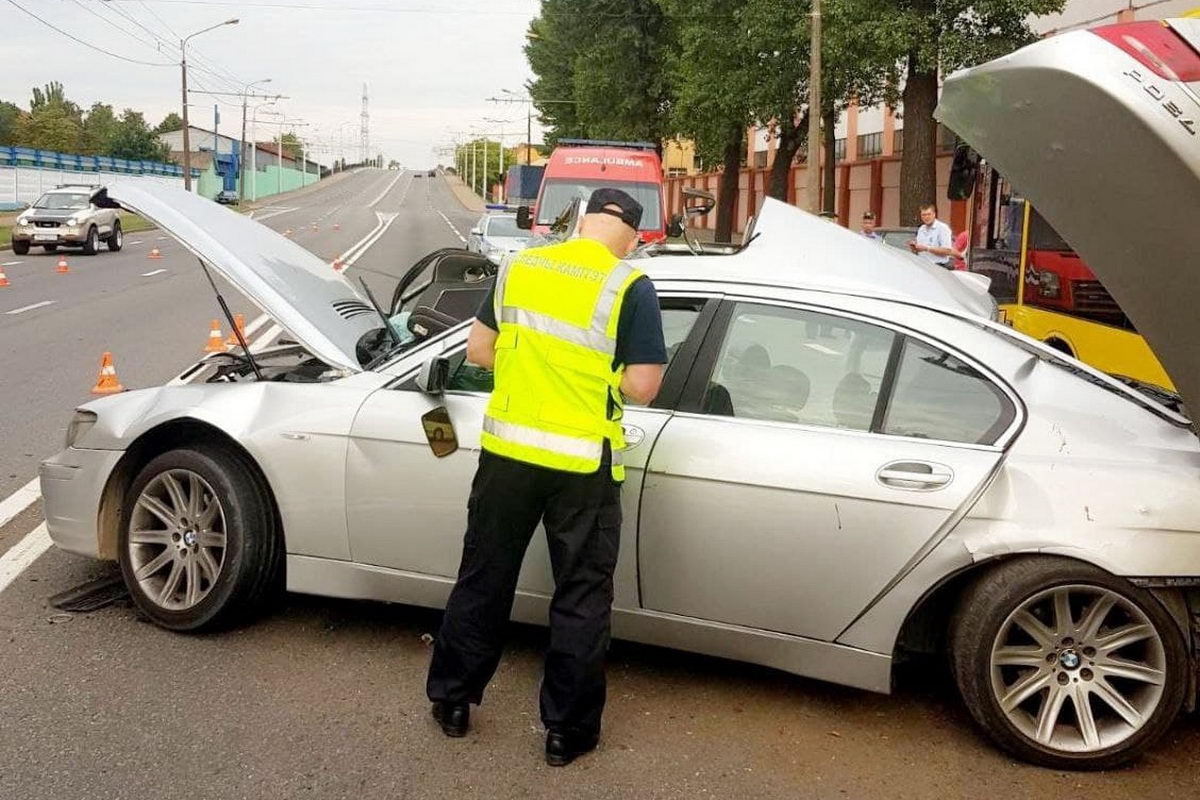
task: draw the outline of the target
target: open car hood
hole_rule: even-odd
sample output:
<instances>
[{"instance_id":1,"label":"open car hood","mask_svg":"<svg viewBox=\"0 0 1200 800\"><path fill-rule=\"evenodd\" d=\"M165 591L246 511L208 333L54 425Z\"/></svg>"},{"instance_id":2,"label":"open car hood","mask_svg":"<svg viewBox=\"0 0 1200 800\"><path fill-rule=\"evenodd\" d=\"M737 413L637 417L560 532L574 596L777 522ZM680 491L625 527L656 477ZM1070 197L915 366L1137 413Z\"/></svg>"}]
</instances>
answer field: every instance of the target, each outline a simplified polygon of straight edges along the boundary
<instances>
[{"instance_id":1,"label":"open car hood","mask_svg":"<svg viewBox=\"0 0 1200 800\"><path fill-rule=\"evenodd\" d=\"M1196 218L1200 203L1200 72L1181 69L1200 52L1200 20L1174 20L1162 25L1144 23L1056 35L986 64L953 74L947 79L935 116L958 134L1013 183L1086 261L1153 349L1193 413L1200 413L1200 226ZM1164 70L1165 61L1144 52L1162 52L1182 71Z\"/></svg>"},{"instance_id":2,"label":"open car hood","mask_svg":"<svg viewBox=\"0 0 1200 800\"><path fill-rule=\"evenodd\" d=\"M253 301L314 356L330 366L356 372L362 369L356 355L356 345L363 335L383 324L373 309L346 278L309 251L263 225L225 207L180 188L158 184L117 180L107 184L109 200L152 221L220 274Z\"/></svg>"}]
</instances>

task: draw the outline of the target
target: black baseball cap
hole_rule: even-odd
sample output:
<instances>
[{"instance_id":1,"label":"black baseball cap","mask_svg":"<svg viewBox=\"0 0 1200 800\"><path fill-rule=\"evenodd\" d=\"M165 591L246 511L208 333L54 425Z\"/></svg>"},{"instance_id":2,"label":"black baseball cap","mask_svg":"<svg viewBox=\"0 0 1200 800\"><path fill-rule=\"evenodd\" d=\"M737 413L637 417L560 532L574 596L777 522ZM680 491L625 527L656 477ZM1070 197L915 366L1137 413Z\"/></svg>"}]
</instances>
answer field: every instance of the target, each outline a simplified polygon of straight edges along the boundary
<instances>
[{"instance_id":1,"label":"black baseball cap","mask_svg":"<svg viewBox=\"0 0 1200 800\"><path fill-rule=\"evenodd\" d=\"M612 188L601 188L594 191L589 198L586 208L587 214L602 213L617 217L636 231L639 227L643 212L643 206L623 190ZM605 207L610 205L618 206L620 212Z\"/></svg>"}]
</instances>

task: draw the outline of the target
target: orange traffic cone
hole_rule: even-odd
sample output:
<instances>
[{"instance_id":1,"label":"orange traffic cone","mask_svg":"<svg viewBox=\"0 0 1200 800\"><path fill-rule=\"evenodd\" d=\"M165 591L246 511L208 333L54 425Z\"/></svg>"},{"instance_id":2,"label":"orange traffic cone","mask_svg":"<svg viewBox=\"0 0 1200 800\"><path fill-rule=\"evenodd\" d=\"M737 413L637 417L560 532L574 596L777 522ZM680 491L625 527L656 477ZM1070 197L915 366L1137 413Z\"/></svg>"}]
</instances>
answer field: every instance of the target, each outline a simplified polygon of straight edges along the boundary
<instances>
[{"instance_id":1,"label":"orange traffic cone","mask_svg":"<svg viewBox=\"0 0 1200 800\"><path fill-rule=\"evenodd\" d=\"M0 288L7 287L11 285L6 276L4 272L3 267L0 267Z\"/></svg>"},{"instance_id":2,"label":"orange traffic cone","mask_svg":"<svg viewBox=\"0 0 1200 800\"><path fill-rule=\"evenodd\" d=\"M222 352L226 352L227 348L224 342L224 338L221 333L218 320L213 319L211 324L211 328L204 351L208 353Z\"/></svg>"},{"instance_id":3,"label":"orange traffic cone","mask_svg":"<svg viewBox=\"0 0 1200 800\"><path fill-rule=\"evenodd\" d=\"M290 237L293 233L292 229L289 228L284 231L283 235L286 237Z\"/></svg>"},{"instance_id":4,"label":"orange traffic cone","mask_svg":"<svg viewBox=\"0 0 1200 800\"><path fill-rule=\"evenodd\" d=\"M60 256L56 269L56 273L63 274L70 272L65 256Z\"/></svg>"},{"instance_id":5,"label":"orange traffic cone","mask_svg":"<svg viewBox=\"0 0 1200 800\"><path fill-rule=\"evenodd\" d=\"M311 224L311 229L314 233L318 231L318 226L315 222Z\"/></svg>"},{"instance_id":6,"label":"orange traffic cone","mask_svg":"<svg viewBox=\"0 0 1200 800\"><path fill-rule=\"evenodd\" d=\"M243 339L245 339L244 320L244 315L240 314L235 314L235 323L236 333L231 331L230 336L226 339L225 344L227 348L237 347L241 345L236 334L241 333Z\"/></svg>"},{"instance_id":7,"label":"orange traffic cone","mask_svg":"<svg viewBox=\"0 0 1200 800\"><path fill-rule=\"evenodd\" d=\"M152 247L152 248L148 256L149 259L161 259L162 255L157 247Z\"/></svg>"},{"instance_id":8,"label":"orange traffic cone","mask_svg":"<svg viewBox=\"0 0 1200 800\"><path fill-rule=\"evenodd\" d=\"M335 222L334 224L333 222L333 229L334 231L338 231L342 228L341 227L339 222Z\"/></svg>"},{"instance_id":9,"label":"orange traffic cone","mask_svg":"<svg viewBox=\"0 0 1200 800\"><path fill-rule=\"evenodd\" d=\"M104 352L102 358L101 366L97 382L90 392L94 394L107 394L123 392L124 388L119 382L114 365L111 352Z\"/></svg>"},{"instance_id":10,"label":"orange traffic cone","mask_svg":"<svg viewBox=\"0 0 1200 800\"><path fill-rule=\"evenodd\" d=\"M340 272L344 267L342 260L338 256L332 263L332 267L335 271Z\"/></svg>"}]
</instances>

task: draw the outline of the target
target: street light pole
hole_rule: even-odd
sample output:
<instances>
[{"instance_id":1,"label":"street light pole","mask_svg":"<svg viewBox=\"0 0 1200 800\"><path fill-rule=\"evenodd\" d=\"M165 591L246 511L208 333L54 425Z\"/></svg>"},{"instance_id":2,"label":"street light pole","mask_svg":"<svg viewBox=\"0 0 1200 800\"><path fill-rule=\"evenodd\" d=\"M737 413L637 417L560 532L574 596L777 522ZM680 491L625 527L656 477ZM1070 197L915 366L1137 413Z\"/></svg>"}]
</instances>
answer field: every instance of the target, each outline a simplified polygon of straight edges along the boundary
<instances>
[{"instance_id":1,"label":"street light pole","mask_svg":"<svg viewBox=\"0 0 1200 800\"><path fill-rule=\"evenodd\" d=\"M821 159L820 155L821 139L821 118L822 114L821 99L822 68L821 59L821 7L820 0L812 0L809 90L809 126L807 147L806 190L808 209L811 213L817 213L821 210Z\"/></svg>"},{"instance_id":2,"label":"street light pole","mask_svg":"<svg viewBox=\"0 0 1200 800\"><path fill-rule=\"evenodd\" d=\"M271 82L271 78L266 78L248 84L244 87L242 95L242 123L238 169L238 194L240 203L245 201L245 173L247 118L248 95L251 88L257 85Z\"/></svg>"},{"instance_id":3,"label":"street light pole","mask_svg":"<svg viewBox=\"0 0 1200 800\"><path fill-rule=\"evenodd\" d=\"M189 117L188 110L187 70L186 49L187 42L194 37L222 26L238 24L239 20L235 17L223 22L213 25L184 37L180 42L181 60L182 108L183 136L183 161L184 187L186 191L191 191L191 171Z\"/></svg>"}]
</instances>

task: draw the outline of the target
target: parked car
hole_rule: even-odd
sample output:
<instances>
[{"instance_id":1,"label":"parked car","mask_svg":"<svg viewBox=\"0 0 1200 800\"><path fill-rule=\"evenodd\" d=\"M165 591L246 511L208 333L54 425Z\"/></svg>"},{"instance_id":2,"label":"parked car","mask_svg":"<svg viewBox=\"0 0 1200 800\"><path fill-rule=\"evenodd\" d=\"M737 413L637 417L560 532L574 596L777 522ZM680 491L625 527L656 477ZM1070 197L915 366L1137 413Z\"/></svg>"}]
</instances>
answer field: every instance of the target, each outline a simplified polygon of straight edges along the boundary
<instances>
[{"instance_id":1,"label":"parked car","mask_svg":"<svg viewBox=\"0 0 1200 800\"><path fill-rule=\"evenodd\" d=\"M494 264L498 264L504 256L524 249L529 241L530 233L517 227L516 214L504 212L491 212L483 214L470 231L467 244L469 250L484 255Z\"/></svg>"},{"instance_id":2,"label":"parked car","mask_svg":"<svg viewBox=\"0 0 1200 800\"><path fill-rule=\"evenodd\" d=\"M238 204L240 199L237 190L222 190L216 195L215 200L217 203L227 205L233 205Z\"/></svg>"},{"instance_id":3,"label":"parked car","mask_svg":"<svg viewBox=\"0 0 1200 800\"><path fill-rule=\"evenodd\" d=\"M19 215L11 232L12 250L17 255L26 255L32 246L41 246L45 252L54 252L60 247L80 247L85 255L97 254L102 240L114 252L121 250L124 243L118 207L109 202L104 188L100 186L64 185L46 192L28 209Z\"/></svg>"}]
</instances>

